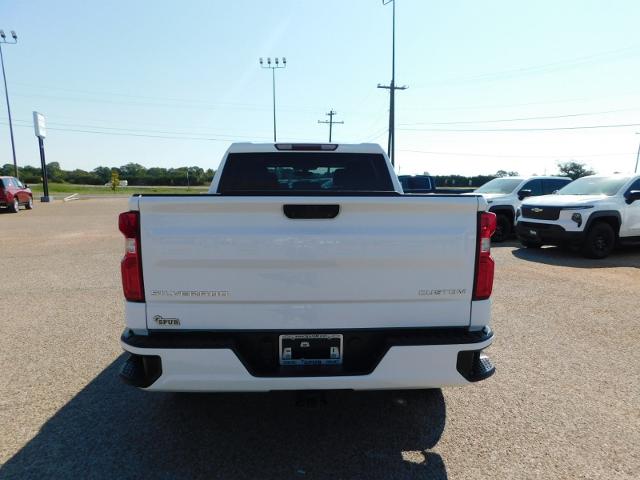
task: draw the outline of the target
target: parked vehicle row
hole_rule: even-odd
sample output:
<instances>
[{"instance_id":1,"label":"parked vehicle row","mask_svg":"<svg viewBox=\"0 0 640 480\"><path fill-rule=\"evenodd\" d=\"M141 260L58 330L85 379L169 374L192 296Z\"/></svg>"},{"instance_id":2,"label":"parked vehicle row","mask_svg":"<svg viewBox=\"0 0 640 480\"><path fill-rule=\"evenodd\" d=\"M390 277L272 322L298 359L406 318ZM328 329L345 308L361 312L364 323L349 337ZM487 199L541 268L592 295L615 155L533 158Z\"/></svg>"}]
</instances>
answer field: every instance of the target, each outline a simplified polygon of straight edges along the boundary
<instances>
[{"instance_id":1,"label":"parked vehicle row","mask_svg":"<svg viewBox=\"0 0 640 480\"><path fill-rule=\"evenodd\" d=\"M523 203L517 215L517 235L523 245L529 248L538 248L544 245L558 245L578 248L586 256L592 258L603 258L608 256L617 245L640 245L640 175L627 175L597 176L582 177L574 181L554 194L528 200Z\"/></svg>"},{"instance_id":2,"label":"parked vehicle row","mask_svg":"<svg viewBox=\"0 0 640 480\"><path fill-rule=\"evenodd\" d=\"M33 208L33 195L31 190L17 178L8 176L0 176L0 207L8 208L12 213L18 213L20 206L23 206L29 210Z\"/></svg>"},{"instance_id":3,"label":"parked vehicle row","mask_svg":"<svg viewBox=\"0 0 640 480\"><path fill-rule=\"evenodd\" d=\"M551 176L538 176L534 177L505 177L493 179L470 194L481 194L488 202L490 211L497 215L497 229L491 241L495 242L502 242L506 240L513 234L516 216L516 212L521 205L523 200L529 197L535 197L554 193L571 182L571 178Z\"/></svg>"},{"instance_id":4,"label":"parked vehicle row","mask_svg":"<svg viewBox=\"0 0 640 480\"><path fill-rule=\"evenodd\" d=\"M482 194L490 206L489 211L497 214L497 229L491 241L502 242L515 233L524 247L539 248L545 245L565 246L579 250L586 256L592 258L603 258L609 255L616 246L640 244L640 175L617 175L607 176L592 175L572 181L566 177L540 176L526 178L518 177L506 177L493 179L471 194Z\"/></svg>"},{"instance_id":5,"label":"parked vehicle row","mask_svg":"<svg viewBox=\"0 0 640 480\"><path fill-rule=\"evenodd\" d=\"M459 194L471 192L475 189L471 188L457 188L437 187L436 182L434 177L426 174L421 175L402 175L398 176L404 194L417 194L438 193L443 194L450 193Z\"/></svg>"}]
</instances>

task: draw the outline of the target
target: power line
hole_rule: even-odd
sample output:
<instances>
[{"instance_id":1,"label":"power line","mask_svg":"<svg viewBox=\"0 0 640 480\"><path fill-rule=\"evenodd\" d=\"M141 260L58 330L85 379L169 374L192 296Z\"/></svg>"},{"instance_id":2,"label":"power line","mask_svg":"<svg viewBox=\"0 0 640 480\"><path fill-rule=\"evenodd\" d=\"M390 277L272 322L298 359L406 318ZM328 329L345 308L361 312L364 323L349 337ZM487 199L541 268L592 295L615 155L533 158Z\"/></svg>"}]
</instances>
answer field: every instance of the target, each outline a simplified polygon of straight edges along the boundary
<instances>
[{"instance_id":1,"label":"power line","mask_svg":"<svg viewBox=\"0 0 640 480\"><path fill-rule=\"evenodd\" d=\"M502 119L480 120L441 122L424 122L402 123L401 126L424 125L446 125L469 124L492 123L498 123L524 121L548 119L571 118L585 116L590 116L602 114L617 113L627 111L632 111L640 109L640 107L633 107L635 108L630 108L592 112L555 115L538 116L530 117L522 117Z\"/></svg>"},{"instance_id":2,"label":"power line","mask_svg":"<svg viewBox=\"0 0 640 480\"><path fill-rule=\"evenodd\" d=\"M266 109L271 110L271 106L241 102L221 102L217 101L213 102L209 99L195 98L184 98L160 97L145 95L125 93L101 91L93 91L73 89L53 86L46 86L21 82L14 85L40 90L54 90L71 93L78 95L111 96L138 99L157 100L163 102L193 103L199 105L205 104L229 107L242 107ZM317 110L317 106L295 104L297 105L283 104L279 104L279 109L286 108L309 112ZM364 105L369 103L368 100L374 95L373 91L369 91L358 105ZM369 114L373 112L369 111L364 111L359 109L355 111L365 114ZM26 93L21 96L29 96ZM58 98L69 98L67 97L55 97Z\"/></svg>"},{"instance_id":3,"label":"power line","mask_svg":"<svg viewBox=\"0 0 640 480\"><path fill-rule=\"evenodd\" d=\"M52 127L48 125L46 130L82 133L104 135L137 137L166 139L187 140L215 141L222 142L228 142L238 138L246 139L247 138L257 138L255 137L232 137L224 138L209 136L179 136L179 132L173 135L159 135L143 133L119 132L107 132L96 130L89 130L81 128L68 128ZM28 128L32 128L32 125L16 125L17 127ZM0 122L0 124L6 125L6 122Z\"/></svg>"},{"instance_id":4,"label":"power line","mask_svg":"<svg viewBox=\"0 0 640 480\"><path fill-rule=\"evenodd\" d=\"M48 122L48 125L88 129L111 130L124 132L135 133L166 134L178 136L179 135L195 135L206 136L227 137L231 139L245 138L246 139L268 139L271 137L250 135L230 135L219 133L207 133L185 132L164 130L142 129L136 129L117 127L113 127L94 125L79 124L55 122ZM26 120L15 120L18 122L27 123L27 127L30 122Z\"/></svg>"},{"instance_id":5,"label":"power line","mask_svg":"<svg viewBox=\"0 0 640 480\"><path fill-rule=\"evenodd\" d=\"M599 101L605 99L624 97L632 95L637 96L640 92L634 90L617 93L616 95L610 95L599 97L577 97L543 101L506 104L475 105L453 106L440 107L428 105L424 105L402 106L406 110L418 110L423 111L428 109L432 111L437 110L441 111L462 110L475 110L498 109L507 109L532 106L545 105L552 105L566 103L573 103L589 101Z\"/></svg>"},{"instance_id":6,"label":"power line","mask_svg":"<svg viewBox=\"0 0 640 480\"><path fill-rule=\"evenodd\" d=\"M400 152L417 153L452 156L480 157L495 158L530 158L535 159L553 157L576 158L599 157L626 156L634 154L636 153L612 153L590 154L554 154L536 155L508 154L490 154L462 152L443 152L407 149L400 149Z\"/></svg>"},{"instance_id":7,"label":"power line","mask_svg":"<svg viewBox=\"0 0 640 480\"><path fill-rule=\"evenodd\" d=\"M372 141L384 135L388 131L388 127L386 126L381 129L380 129L373 134L369 135L370 136L365 137L364 143L367 143Z\"/></svg>"},{"instance_id":8,"label":"power line","mask_svg":"<svg viewBox=\"0 0 640 480\"><path fill-rule=\"evenodd\" d=\"M201 138L216 137L221 140L225 139L232 140L254 140L259 139L268 140L272 137L254 135L228 134L217 132L204 132L200 133L188 131L189 132L169 130L137 129L117 127L71 123L53 122L48 122L49 126L73 127L78 129L105 130L111 130L120 132L142 134L168 134L172 136L167 139L184 135ZM31 120L19 119L14 121L25 124L17 126L28 127L32 125ZM292 137L286 136L291 140L308 140L308 138ZM62 128L49 128L63 131L67 130ZM162 135L158 135L157 138L162 138ZM100 132L106 134L110 132Z\"/></svg>"},{"instance_id":9,"label":"power line","mask_svg":"<svg viewBox=\"0 0 640 480\"><path fill-rule=\"evenodd\" d=\"M54 90L72 93L78 95L85 95L112 96L139 99L144 99L166 101L188 103L210 103L218 105L231 106L253 106L253 104L242 103L238 102L212 102L209 100L194 98L184 98L158 97L146 95L134 94L128 94L116 92L96 91L92 91L66 88L51 86L45 86L26 83L16 83L16 85L31 88L35 88L39 90Z\"/></svg>"},{"instance_id":10,"label":"power line","mask_svg":"<svg viewBox=\"0 0 640 480\"><path fill-rule=\"evenodd\" d=\"M514 128L492 129L430 129L408 128L402 128L399 130L408 131L418 131L441 132L522 132L545 131L563 131L587 129L603 129L614 128L635 127L640 126L640 123L630 123L628 124L594 125L582 126L558 127L536 128Z\"/></svg>"},{"instance_id":11,"label":"power line","mask_svg":"<svg viewBox=\"0 0 640 480\"><path fill-rule=\"evenodd\" d=\"M18 95L25 97L39 97L64 100L95 102L111 103L131 105L140 105L165 106L191 108L201 108L203 105L209 109L224 108L228 107L232 108L266 110L270 110L273 108L267 105L237 102L227 102L211 101L211 99L193 98L184 98L156 97L147 95L129 94L114 92L105 92L81 90L47 86L39 86L31 84L20 83L20 85L29 89L34 88L40 90L55 90L63 92L67 92L76 95L90 95L100 97L109 96L136 99L152 100L151 102L118 100L101 98L77 98L61 95L53 95L42 93L23 93ZM279 105L280 110L283 108L295 111L314 111L318 108L313 106L287 105ZM179 103L192 104L194 105L179 105Z\"/></svg>"},{"instance_id":12,"label":"power line","mask_svg":"<svg viewBox=\"0 0 640 480\"><path fill-rule=\"evenodd\" d=\"M558 115L550 115L530 117L523 117L499 119L460 121L442 122L419 122L403 123L398 125L405 126L436 125L454 125L513 122L548 119L570 118L595 115L640 110L639 106L630 108L590 112L575 113ZM58 122L47 122L51 125L65 126L85 128L91 128L135 132L146 132L176 135L193 135L192 131L186 132L181 132L173 130L137 129L96 125ZM226 136L231 138L264 139L270 138L265 136L245 135L229 135L216 132L210 133L205 132L201 135ZM16 119L15 122L23 122L31 124L31 120L20 119ZM377 128L376 133L364 137L368 138L379 136ZM371 123L373 124L378 123L381 118ZM466 129L457 129L454 131L466 131ZM333 121L334 124L339 123L343 124L344 122ZM571 128L589 128L577 126ZM325 121L319 123L330 123ZM414 129L422 131L424 129ZM412 130L410 129L400 129L403 130Z\"/></svg>"},{"instance_id":13,"label":"power line","mask_svg":"<svg viewBox=\"0 0 640 480\"><path fill-rule=\"evenodd\" d=\"M129 101L113 99L91 98L79 98L42 94L26 94L16 93L15 96L30 98L34 97L39 98L46 98L54 100L68 101L90 103L99 103L121 105L166 108L173 108L203 110L222 110L232 108L236 110L263 111L269 111L273 108L261 105L241 104L236 105L209 103L205 101L192 104L168 103L144 101ZM310 112L318 110L313 107L302 107L304 108L289 106L279 107L279 110L295 112Z\"/></svg>"},{"instance_id":14,"label":"power line","mask_svg":"<svg viewBox=\"0 0 640 480\"><path fill-rule=\"evenodd\" d=\"M378 132L383 122L388 125L388 113L386 109L380 111L375 115L371 115L370 120L367 124L366 128L362 128L361 130L369 132L370 133L361 137L367 139L374 136L372 132ZM375 137L380 136L376 133Z\"/></svg>"},{"instance_id":15,"label":"power line","mask_svg":"<svg viewBox=\"0 0 640 480\"><path fill-rule=\"evenodd\" d=\"M472 81L487 81L498 80L505 77L511 77L521 75L547 73L556 70L579 67L597 62L598 59L603 59L609 61L608 57L621 57L638 55L638 45L627 47L584 56L543 64L535 65L500 71L483 73L466 77L456 77L447 79L437 80L421 85L414 87L418 89L427 88L435 85L458 83Z\"/></svg>"}]
</instances>

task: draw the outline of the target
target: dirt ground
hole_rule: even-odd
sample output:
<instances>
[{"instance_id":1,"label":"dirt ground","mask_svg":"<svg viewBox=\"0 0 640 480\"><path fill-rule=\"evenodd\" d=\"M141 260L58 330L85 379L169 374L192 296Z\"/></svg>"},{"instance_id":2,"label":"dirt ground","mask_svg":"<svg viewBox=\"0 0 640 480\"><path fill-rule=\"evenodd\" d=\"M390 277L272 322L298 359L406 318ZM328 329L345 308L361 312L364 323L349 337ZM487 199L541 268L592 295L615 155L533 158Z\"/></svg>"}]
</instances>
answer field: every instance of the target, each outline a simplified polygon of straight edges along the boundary
<instances>
[{"instance_id":1,"label":"dirt ground","mask_svg":"<svg viewBox=\"0 0 640 480\"><path fill-rule=\"evenodd\" d=\"M509 479L640 478L640 249L620 251L599 262L554 247L531 252L512 242L493 248L497 264L493 321L496 339L489 352L498 369L493 378L472 386L417 392L333 392L301 404L293 393L253 394L167 394L143 392L121 384L117 372L124 357L118 340L124 324L119 270L123 241L116 227L117 213L126 209L126 199L102 199L40 205L18 214L0 213L0 306L0 478L277 478L390 479L394 478Z\"/></svg>"}]
</instances>

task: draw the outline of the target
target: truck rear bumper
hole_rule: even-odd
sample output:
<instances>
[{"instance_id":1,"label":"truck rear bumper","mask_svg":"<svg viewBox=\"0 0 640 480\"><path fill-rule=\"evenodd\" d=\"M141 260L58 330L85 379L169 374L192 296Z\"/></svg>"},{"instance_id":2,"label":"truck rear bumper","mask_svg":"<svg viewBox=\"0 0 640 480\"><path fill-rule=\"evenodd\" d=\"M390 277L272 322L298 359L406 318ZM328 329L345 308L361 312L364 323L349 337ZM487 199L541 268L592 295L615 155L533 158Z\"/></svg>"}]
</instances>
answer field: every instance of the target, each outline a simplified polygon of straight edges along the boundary
<instances>
[{"instance_id":1,"label":"truck rear bumper","mask_svg":"<svg viewBox=\"0 0 640 480\"><path fill-rule=\"evenodd\" d=\"M473 332L461 328L443 329L392 329L387 331L357 332L365 344L374 344L375 348L365 349L366 358L371 357L371 363L349 362L346 348L343 366L319 367L287 367L263 365L244 350L237 339L245 335L262 340L280 332L237 333L238 337L228 333L179 333L142 336L126 331L121 338L122 347L131 354L124 366L121 375L126 382L151 391L260 391L283 390L344 389L356 390L434 388L449 385L462 385L488 378L495 370L490 361L480 352L493 342L493 332L487 326L483 331ZM345 331L345 340L355 333ZM384 342L380 349L379 339ZM231 342L225 345L225 338Z\"/></svg>"}]
</instances>

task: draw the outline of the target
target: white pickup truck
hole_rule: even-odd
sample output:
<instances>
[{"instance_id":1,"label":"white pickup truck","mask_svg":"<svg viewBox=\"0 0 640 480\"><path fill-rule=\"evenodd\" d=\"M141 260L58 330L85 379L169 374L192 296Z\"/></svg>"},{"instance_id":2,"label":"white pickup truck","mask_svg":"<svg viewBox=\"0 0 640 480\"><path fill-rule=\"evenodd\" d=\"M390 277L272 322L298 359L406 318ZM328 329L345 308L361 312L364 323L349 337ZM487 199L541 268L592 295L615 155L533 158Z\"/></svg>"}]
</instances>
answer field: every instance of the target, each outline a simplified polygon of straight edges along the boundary
<instances>
[{"instance_id":1,"label":"white pickup truck","mask_svg":"<svg viewBox=\"0 0 640 480\"><path fill-rule=\"evenodd\" d=\"M126 318L121 343L129 355L120 373L125 382L144 389L163 391L263 391L278 390L427 388L475 382L493 375L495 368L483 352L493 341L490 318L494 263L490 255L490 236L495 230L495 217L481 196L437 195L405 195L385 154L378 145L244 144L233 144L225 154L207 195L134 195L129 202L129 211L120 215L119 226L126 239L122 270Z\"/></svg>"}]
</instances>

